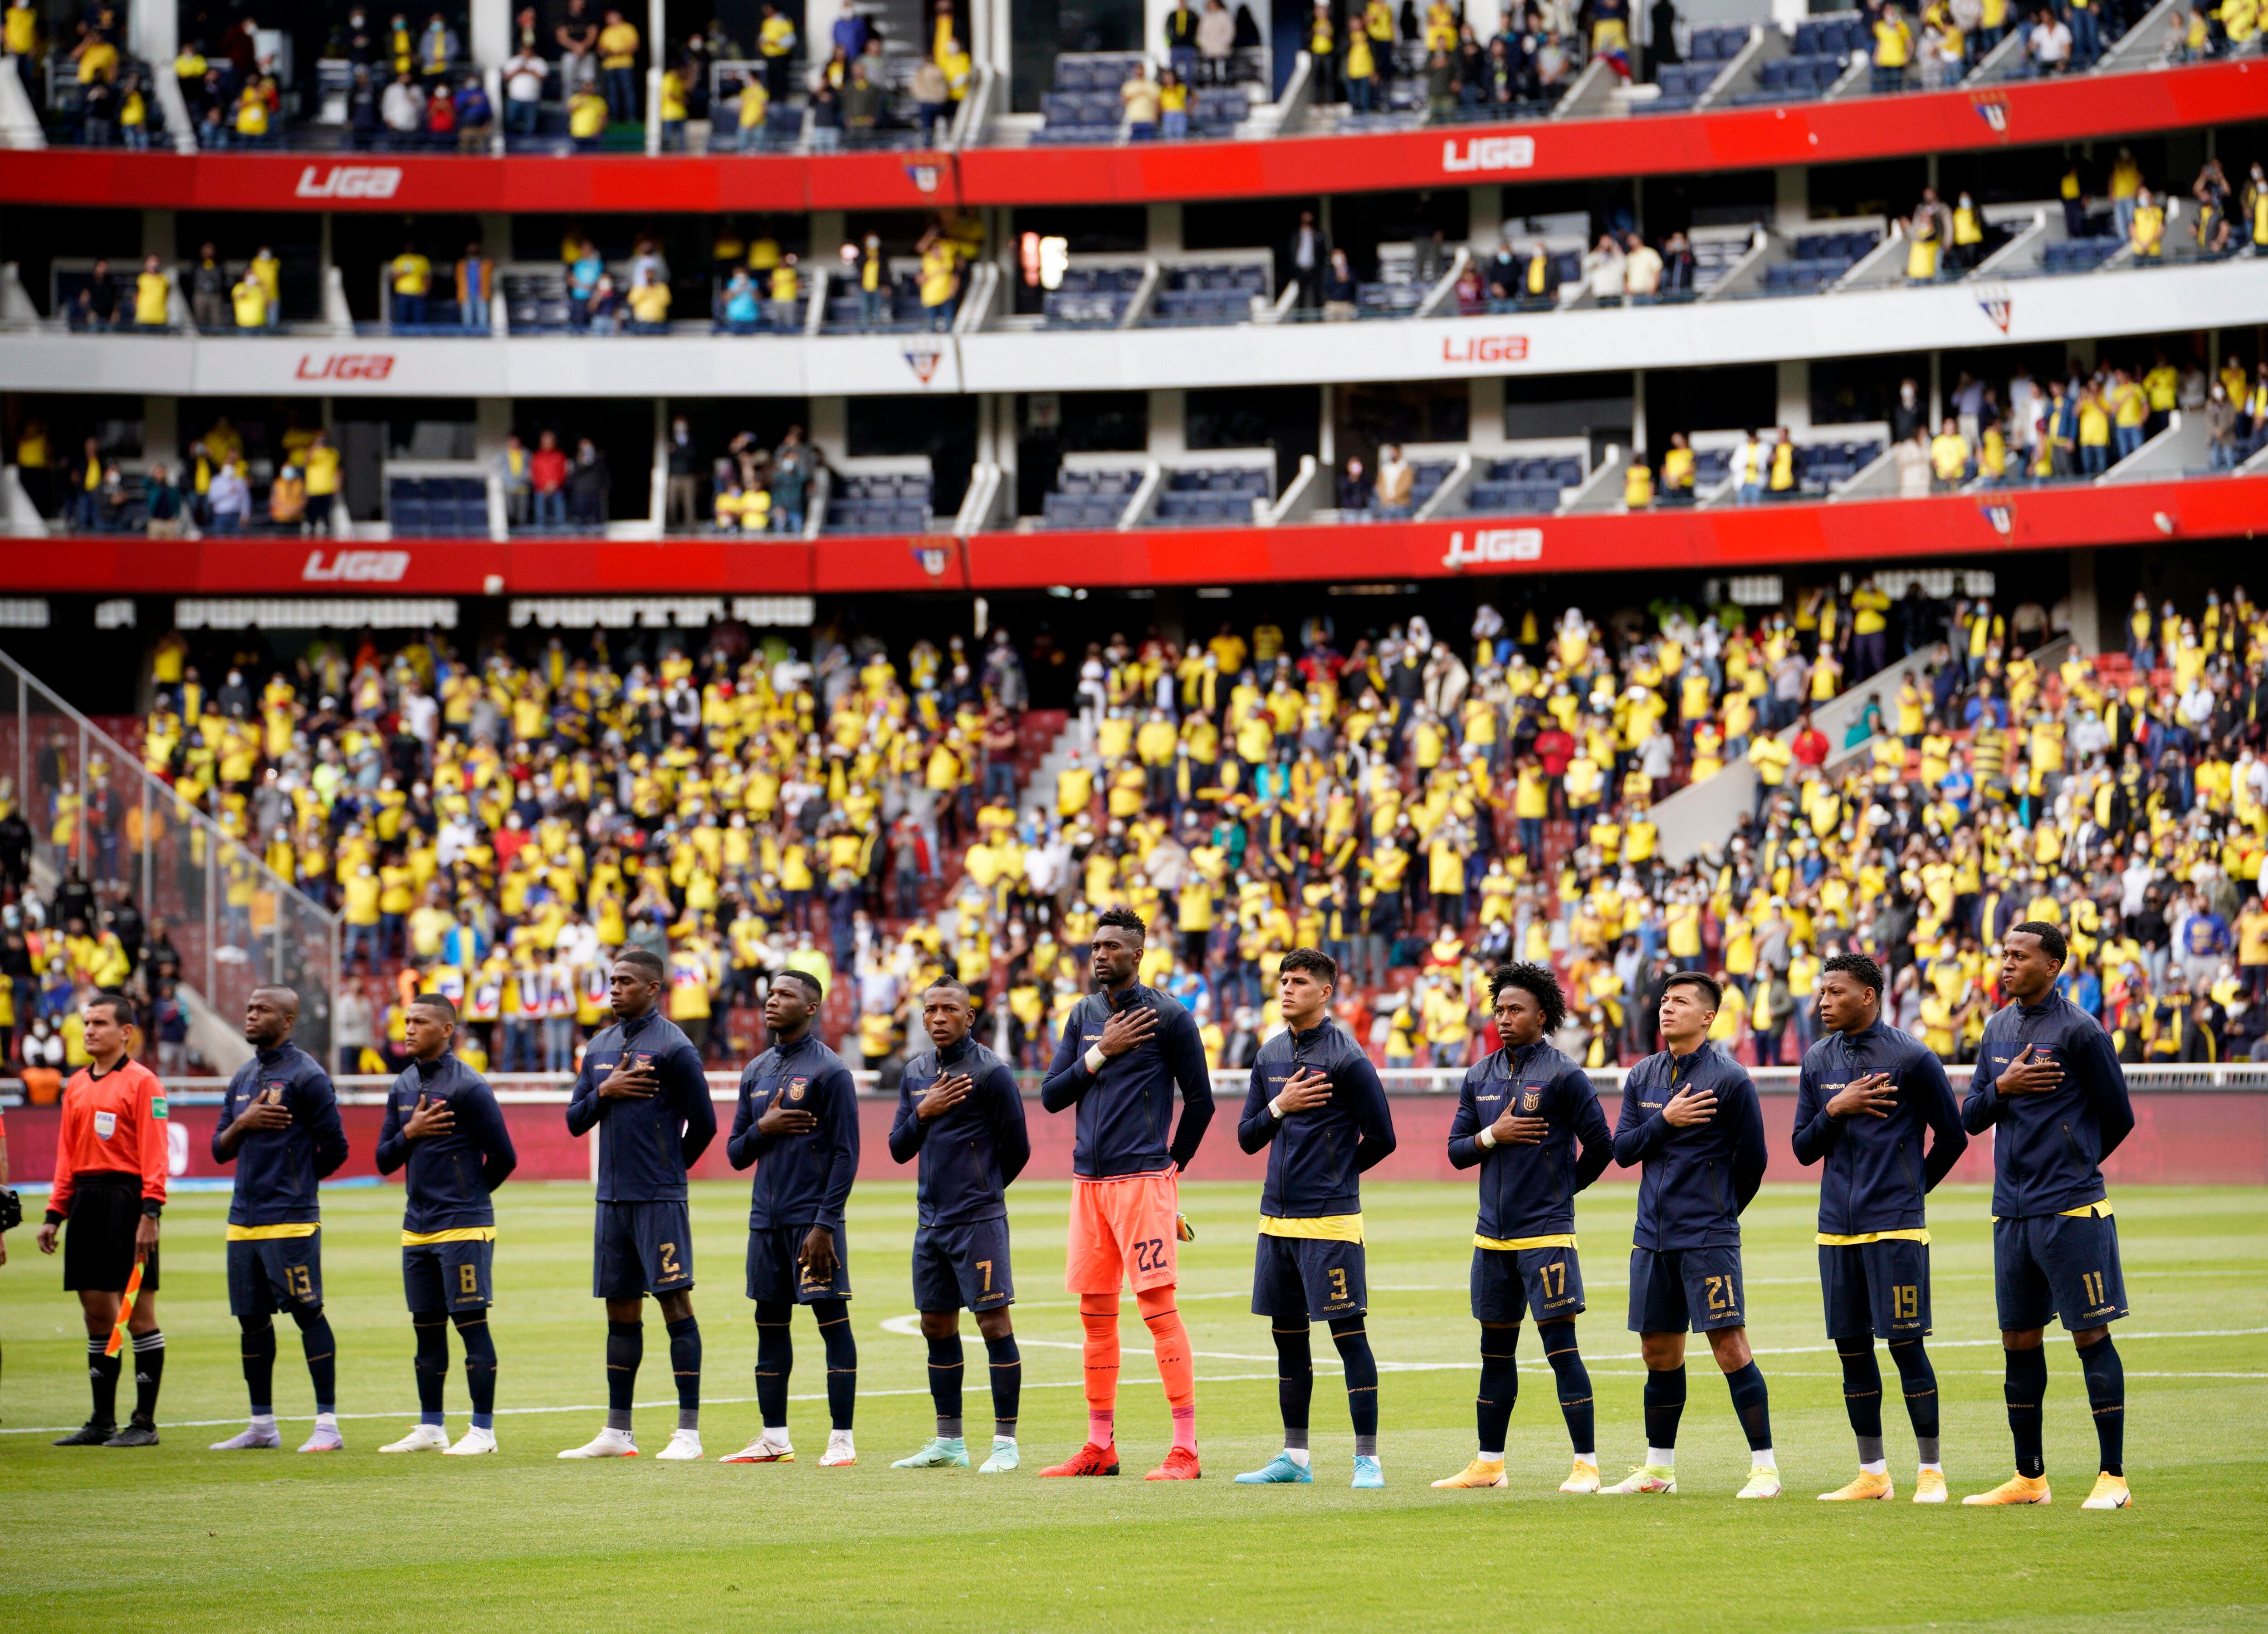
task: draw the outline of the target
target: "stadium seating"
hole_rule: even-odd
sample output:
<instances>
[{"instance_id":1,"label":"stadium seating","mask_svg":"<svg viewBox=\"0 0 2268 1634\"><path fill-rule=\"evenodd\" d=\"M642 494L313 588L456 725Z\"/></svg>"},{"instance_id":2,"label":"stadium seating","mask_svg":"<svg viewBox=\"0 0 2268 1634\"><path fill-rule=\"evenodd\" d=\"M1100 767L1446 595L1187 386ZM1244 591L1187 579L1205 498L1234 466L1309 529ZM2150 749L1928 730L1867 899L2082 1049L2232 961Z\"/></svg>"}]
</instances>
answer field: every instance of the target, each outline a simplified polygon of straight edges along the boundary
<instances>
[{"instance_id":1,"label":"stadium seating","mask_svg":"<svg viewBox=\"0 0 2268 1634\"><path fill-rule=\"evenodd\" d=\"M1272 472L1248 467L1220 468L1179 468L1169 471L1155 504L1154 518L1161 523L1213 524L1251 520L1255 502L1266 502L1274 497Z\"/></svg>"},{"instance_id":2,"label":"stadium seating","mask_svg":"<svg viewBox=\"0 0 2268 1634\"><path fill-rule=\"evenodd\" d=\"M828 497L824 529L828 533L921 532L930 528L933 480L927 473L850 473L839 475Z\"/></svg>"},{"instance_id":3,"label":"stadium seating","mask_svg":"<svg viewBox=\"0 0 2268 1634\"><path fill-rule=\"evenodd\" d=\"M387 483L387 519L395 537L485 538L489 533L486 482L477 477L426 478L391 477Z\"/></svg>"},{"instance_id":4,"label":"stadium seating","mask_svg":"<svg viewBox=\"0 0 2268 1634\"><path fill-rule=\"evenodd\" d=\"M1254 299L1267 300L1272 295L1272 279L1268 267L1245 263L1230 265L1186 265L1164 268L1161 282L1142 321L1152 325L1236 323L1250 318Z\"/></svg>"},{"instance_id":5,"label":"stadium seating","mask_svg":"<svg viewBox=\"0 0 2268 1634\"><path fill-rule=\"evenodd\" d=\"M1556 510L1562 499L1562 489L1580 484L1584 477L1583 461L1572 455L1550 457L1527 456L1489 460L1477 474L1468 496L1468 509L1476 513L1499 514L1543 513Z\"/></svg>"},{"instance_id":6,"label":"stadium seating","mask_svg":"<svg viewBox=\"0 0 2268 1634\"><path fill-rule=\"evenodd\" d=\"M1790 258L1765 268L1765 293L1777 295L1811 293L1831 288L1848 270L1880 243L1880 233L1867 232L1802 235L1794 239Z\"/></svg>"},{"instance_id":7,"label":"stadium seating","mask_svg":"<svg viewBox=\"0 0 2268 1634\"><path fill-rule=\"evenodd\" d=\"M1051 328L1110 328L1120 322L1142 282L1145 269L1139 265L1073 265L1066 269L1057 288L1045 293L1043 307L1046 324Z\"/></svg>"},{"instance_id":8,"label":"stadium seating","mask_svg":"<svg viewBox=\"0 0 2268 1634\"><path fill-rule=\"evenodd\" d=\"M1141 480L1140 470L1100 470L1065 467L1059 471L1057 489L1044 497L1044 519L1050 527L1096 529L1116 526Z\"/></svg>"}]
</instances>

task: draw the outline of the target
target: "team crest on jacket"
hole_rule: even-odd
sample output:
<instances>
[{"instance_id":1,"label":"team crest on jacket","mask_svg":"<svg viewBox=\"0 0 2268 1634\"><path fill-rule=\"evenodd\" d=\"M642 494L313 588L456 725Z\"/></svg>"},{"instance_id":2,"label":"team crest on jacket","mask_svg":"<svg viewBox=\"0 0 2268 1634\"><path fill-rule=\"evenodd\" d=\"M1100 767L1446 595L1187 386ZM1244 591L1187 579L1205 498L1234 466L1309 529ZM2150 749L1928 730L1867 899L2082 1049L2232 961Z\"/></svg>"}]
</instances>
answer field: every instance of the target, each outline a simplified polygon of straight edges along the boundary
<instances>
[{"instance_id":1,"label":"team crest on jacket","mask_svg":"<svg viewBox=\"0 0 2268 1634\"><path fill-rule=\"evenodd\" d=\"M809 1078L799 1077L790 1080L787 1088L787 1098L792 1101L799 1101L804 1098Z\"/></svg>"},{"instance_id":2,"label":"team crest on jacket","mask_svg":"<svg viewBox=\"0 0 2268 1634\"><path fill-rule=\"evenodd\" d=\"M1536 1088L1528 1088L1523 1092L1521 1102L1521 1110L1525 1115L1535 1114L1540 1106L1541 1090Z\"/></svg>"}]
</instances>

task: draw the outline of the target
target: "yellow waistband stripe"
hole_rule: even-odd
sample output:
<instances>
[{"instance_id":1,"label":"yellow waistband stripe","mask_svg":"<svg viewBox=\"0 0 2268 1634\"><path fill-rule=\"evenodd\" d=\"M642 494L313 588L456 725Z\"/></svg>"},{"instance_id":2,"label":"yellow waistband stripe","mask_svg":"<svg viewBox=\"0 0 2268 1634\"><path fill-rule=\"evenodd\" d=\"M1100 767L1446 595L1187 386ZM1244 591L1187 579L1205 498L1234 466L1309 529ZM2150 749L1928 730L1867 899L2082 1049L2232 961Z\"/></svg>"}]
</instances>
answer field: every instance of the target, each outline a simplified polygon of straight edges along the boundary
<instances>
[{"instance_id":1,"label":"yellow waistband stripe","mask_svg":"<svg viewBox=\"0 0 2268 1634\"><path fill-rule=\"evenodd\" d=\"M494 1241L497 1234L495 1226L455 1228L427 1233L414 1233L404 1229L401 1234L401 1246L407 1247L463 1241Z\"/></svg>"},{"instance_id":2,"label":"yellow waistband stripe","mask_svg":"<svg viewBox=\"0 0 2268 1634\"><path fill-rule=\"evenodd\" d=\"M1257 1227L1261 1235L1287 1238L1344 1241L1360 1244L1363 1240L1363 1215L1358 1213L1348 1215L1286 1218L1262 1216Z\"/></svg>"},{"instance_id":3,"label":"yellow waistband stripe","mask_svg":"<svg viewBox=\"0 0 2268 1634\"><path fill-rule=\"evenodd\" d=\"M1931 1240L1926 1228L1893 1230L1854 1234L1818 1233L1815 1238L1816 1246L1840 1247L1860 1246L1878 1241L1893 1240L1913 1241L1927 1246Z\"/></svg>"},{"instance_id":4,"label":"yellow waistband stripe","mask_svg":"<svg viewBox=\"0 0 2268 1634\"><path fill-rule=\"evenodd\" d=\"M320 1230L320 1222L302 1222L266 1226L250 1226L232 1224L227 1227L226 1240L230 1241L253 1241L298 1239L315 1235Z\"/></svg>"},{"instance_id":5,"label":"yellow waistband stripe","mask_svg":"<svg viewBox=\"0 0 2268 1634\"><path fill-rule=\"evenodd\" d=\"M2106 1198L2078 1208L2058 1211L2058 1217L2093 1218L2114 1218L2114 1211L2110 1201ZM1990 1217L1992 1223L1997 1223L2004 1218L2014 1218L1994 1215Z\"/></svg>"},{"instance_id":6,"label":"yellow waistband stripe","mask_svg":"<svg viewBox=\"0 0 2268 1634\"><path fill-rule=\"evenodd\" d=\"M1578 1245L1574 1233L1560 1233L1508 1239L1490 1238L1476 1233L1473 1238L1473 1247L1497 1251L1514 1251L1551 1248L1575 1248Z\"/></svg>"}]
</instances>

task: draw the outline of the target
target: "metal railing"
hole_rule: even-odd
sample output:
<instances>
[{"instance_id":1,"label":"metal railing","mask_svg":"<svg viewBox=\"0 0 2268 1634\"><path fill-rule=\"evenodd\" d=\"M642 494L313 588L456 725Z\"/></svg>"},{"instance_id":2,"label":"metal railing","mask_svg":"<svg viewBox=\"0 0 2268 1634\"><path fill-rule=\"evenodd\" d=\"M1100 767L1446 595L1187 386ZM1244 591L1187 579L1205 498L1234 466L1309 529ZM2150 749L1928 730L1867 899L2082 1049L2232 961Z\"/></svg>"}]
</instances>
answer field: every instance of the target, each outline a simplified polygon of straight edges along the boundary
<instances>
[{"instance_id":1,"label":"metal railing","mask_svg":"<svg viewBox=\"0 0 2268 1634\"><path fill-rule=\"evenodd\" d=\"M161 920L181 959L182 977L219 1016L240 1018L252 989L268 982L290 985L301 995L301 1043L328 1058L332 998L339 986L340 934L335 916L268 867L262 860L143 767L140 759L42 684L11 656L0 651L0 768L11 777L18 803L33 833L33 868L46 894L94 892L116 885L130 892L153 929Z\"/></svg>"}]
</instances>

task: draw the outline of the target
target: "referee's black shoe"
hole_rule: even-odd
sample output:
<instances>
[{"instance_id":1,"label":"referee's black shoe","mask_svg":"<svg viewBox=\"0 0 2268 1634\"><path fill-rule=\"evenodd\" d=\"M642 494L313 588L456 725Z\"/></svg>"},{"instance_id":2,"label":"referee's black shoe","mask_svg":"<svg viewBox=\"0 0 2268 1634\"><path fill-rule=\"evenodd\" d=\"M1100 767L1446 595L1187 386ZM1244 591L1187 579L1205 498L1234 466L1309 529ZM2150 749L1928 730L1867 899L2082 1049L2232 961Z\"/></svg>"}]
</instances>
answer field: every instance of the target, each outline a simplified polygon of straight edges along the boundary
<instances>
[{"instance_id":1,"label":"referee's black shoe","mask_svg":"<svg viewBox=\"0 0 2268 1634\"><path fill-rule=\"evenodd\" d=\"M107 1444L118 1432L115 1423L104 1423L91 1418L81 1429L71 1434L58 1439L52 1444L58 1446L99 1446Z\"/></svg>"},{"instance_id":2,"label":"referee's black shoe","mask_svg":"<svg viewBox=\"0 0 2268 1634\"><path fill-rule=\"evenodd\" d=\"M101 1443L106 1446L115 1448L152 1446L159 1444L159 1438L154 1424L135 1417L124 1427Z\"/></svg>"}]
</instances>

